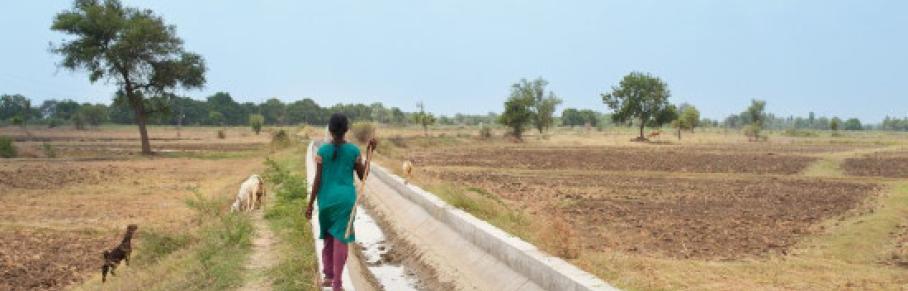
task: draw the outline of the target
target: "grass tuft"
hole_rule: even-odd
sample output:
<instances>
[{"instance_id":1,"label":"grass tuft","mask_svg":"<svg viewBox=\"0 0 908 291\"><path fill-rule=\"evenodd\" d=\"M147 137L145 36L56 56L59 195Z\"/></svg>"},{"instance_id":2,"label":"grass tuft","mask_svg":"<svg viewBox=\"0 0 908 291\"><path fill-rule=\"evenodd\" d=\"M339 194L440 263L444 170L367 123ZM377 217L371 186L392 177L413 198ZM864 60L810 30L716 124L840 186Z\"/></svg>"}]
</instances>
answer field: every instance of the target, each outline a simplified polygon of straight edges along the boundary
<instances>
[{"instance_id":1,"label":"grass tuft","mask_svg":"<svg viewBox=\"0 0 908 291\"><path fill-rule=\"evenodd\" d=\"M12 138L0 136L0 157L5 158L12 158L17 156L17 152L16 148L13 143L13 139Z\"/></svg>"}]
</instances>

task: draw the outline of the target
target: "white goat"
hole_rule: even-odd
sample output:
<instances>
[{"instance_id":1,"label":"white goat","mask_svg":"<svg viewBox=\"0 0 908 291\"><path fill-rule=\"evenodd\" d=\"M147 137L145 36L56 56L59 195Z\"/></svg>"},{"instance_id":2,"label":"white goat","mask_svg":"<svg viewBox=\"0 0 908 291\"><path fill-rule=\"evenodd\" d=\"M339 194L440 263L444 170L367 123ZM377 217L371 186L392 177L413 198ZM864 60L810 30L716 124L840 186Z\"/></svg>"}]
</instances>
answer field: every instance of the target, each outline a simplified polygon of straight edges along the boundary
<instances>
[{"instance_id":1,"label":"white goat","mask_svg":"<svg viewBox=\"0 0 908 291\"><path fill-rule=\"evenodd\" d=\"M261 207L264 203L266 191L263 179L256 175L252 175L244 181L241 185L234 202L231 207L231 211L240 211L247 212Z\"/></svg>"},{"instance_id":2,"label":"white goat","mask_svg":"<svg viewBox=\"0 0 908 291\"><path fill-rule=\"evenodd\" d=\"M402 165L402 169L407 180L405 180L405 184L409 182L406 181L411 177L413 168L413 166L410 160L405 160Z\"/></svg>"}]
</instances>

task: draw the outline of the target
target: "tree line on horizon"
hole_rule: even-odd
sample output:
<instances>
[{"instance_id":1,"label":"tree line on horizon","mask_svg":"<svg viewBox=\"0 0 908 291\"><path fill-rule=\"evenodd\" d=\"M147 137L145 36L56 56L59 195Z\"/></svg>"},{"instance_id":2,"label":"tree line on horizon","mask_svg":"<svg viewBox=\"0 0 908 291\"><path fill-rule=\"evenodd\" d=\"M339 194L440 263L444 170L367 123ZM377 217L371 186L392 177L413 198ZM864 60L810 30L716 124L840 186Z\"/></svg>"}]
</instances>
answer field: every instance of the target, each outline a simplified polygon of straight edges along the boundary
<instances>
[{"instance_id":1,"label":"tree line on horizon","mask_svg":"<svg viewBox=\"0 0 908 291\"><path fill-rule=\"evenodd\" d=\"M289 103L275 97L260 103L235 101L228 92L218 92L202 100L185 97L173 97L167 111L151 115L147 124L158 125L236 126L246 125L251 115L262 115L264 125L274 126L303 124L324 125L331 113L342 112L353 120L395 125L422 125L423 118L419 111L407 112L397 107L388 107L379 102L368 104L353 103L349 104L340 103L330 106L322 106L309 97ZM53 127L71 125L78 129L105 124L134 124L134 111L124 104L80 103L71 99L51 99L34 106L31 100L20 94L0 94L0 124L24 125L37 124ZM834 127L845 130L860 130L871 129L901 131L908 131L908 118L887 117L878 125L863 124L858 118L841 119L837 117L831 118L810 113L807 117L780 117L767 112L763 125L765 129L778 130L795 129L830 130ZM639 123L634 120L622 123L613 120L612 114L588 109L564 108L559 115L552 114L550 126L602 128L612 126L634 126ZM683 103L678 106L681 112L689 112L692 116L685 119L690 124L681 127L717 127L740 129L751 123L747 111L730 115L722 121L705 118L693 120L699 113L693 105ZM499 114L494 112L483 115L467 114L442 115L438 116L425 112L426 125L464 125L493 124L499 121Z\"/></svg>"},{"instance_id":2,"label":"tree line on horizon","mask_svg":"<svg viewBox=\"0 0 908 291\"><path fill-rule=\"evenodd\" d=\"M288 103L274 97L260 103L248 102L237 102L228 92L218 92L201 101L187 97L172 97L166 110L148 116L148 124L153 125L241 126L248 124L251 115L262 115L264 124L273 126L307 124L324 125L333 112L342 112L352 120L395 125L419 124L425 119L427 125L437 124L448 125L474 125L493 122L498 116L494 113L483 115L458 114L436 117L430 113L423 111L424 119L419 112L406 112L397 107L389 107L379 102L370 104L354 103L340 103L330 106L321 106L315 100L308 98ZM46 100L39 105L33 106L31 100L20 94L0 94L0 123L19 125L38 124L53 127L65 125L72 125L80 129L90 126L98 126L102 124L135 124L135 112L126 104L80 103L71 99L55 100Z\"/></svg>"}]
</instances>

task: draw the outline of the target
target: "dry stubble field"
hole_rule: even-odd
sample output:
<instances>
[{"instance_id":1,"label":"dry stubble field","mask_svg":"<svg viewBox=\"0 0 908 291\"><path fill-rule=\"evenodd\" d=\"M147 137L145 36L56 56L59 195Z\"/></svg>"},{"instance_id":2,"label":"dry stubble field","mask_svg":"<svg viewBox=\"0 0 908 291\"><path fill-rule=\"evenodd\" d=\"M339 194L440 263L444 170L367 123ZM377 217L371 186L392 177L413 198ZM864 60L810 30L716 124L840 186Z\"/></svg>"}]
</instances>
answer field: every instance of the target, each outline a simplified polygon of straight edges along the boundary
<instances>
[{"instance_id":1,"label":"dry stubble field","mask_svg":"<svg viewBox=\"0 0 908 291\"><path fill-rule=\"evenodd\" d=\"M97 278L102 261L101 252L118 244L127 223L139 224L135 255L141 256L144 233L185 234L193 227L192 212L184 202L195 191L227 200L235 193L235 186L248 175L262 168L262 158L267 152L268 134L256 136L246 128L229 128L226 139L216 138L217 128L184 128L178 137L175 129L167 127L151 127L152 148L160 153L152 157L137 155L139 148L137 129L130 126L117 126L83 131L68 129L31 129L27 132L17 128L0 128L0 135L15 137L21 158L0 160L0 210L0 252L0 290L63 289L91 278ZM44 150L44 143L51 146L53 153Z\"/></svg>"},{"instance_id":2,"label":"dry stubble field","mask_svg":"<svg viewBox=\"0 0 908 291\"><path fill-rule=\"evenodd\" d=\"M822 290L846 288L900 290L908 287L908 183L891 177L908 177L908 163L898 162L908 157L908 135L852 133L839 137L797 138L772 136L769 142L749 143L743 136L716 131L689 135L680 141L664 137L659 144L630 143L633 132L618 130L602 133L561 129L543 138L531 135L522 144L499 139L484 141L455 132L428 139L391 130L385 137L400 135L382 149L382 161L395 170L403 158L413 161L417 172L410 180L440 194L450 202L575 263L618 287L633 289L704 289L737 290L741 288ZM552 228L539 221L566 221L569 227ZM573 245L580 250L563 251L564 243ZM502 204L492 210L482 204ZM495 212L514 211L505 216Z\"/></svg>"},{"instance_id":3,"label":"dry stubble field","mask_svg":"<svg viewBox=\"0 0 908 291\"><path fill-rule=\"evenodd\" d=\"M572 262L619 287L630 289L893 289L908 289L908 183L903 181L908 165L899 161L908 155L908 137L896 134L849 134L836 138L788 138L774 135L768 143L748 143L741 135L716 132L689 134L680 142L665 137L659 144L628 143L631 133L621 130L588 133L561 129L543 139L532 135L522 144L498 138L489 141L477 140L475 128L431 130L432 138L422 138L420 130L381 128L380 161L395 170L402 159L413 159L417 170L411 180L452 202ZM0 135L14 136L24 158L2 160L0 171L0 237L0 289L62 289L86 280L96 280L100 249L115 246L126 223L139 223L138 245L143 242L143 233L181 233L193 227L191 212L184 203L194 190L228 199L241 178L261 168L261 159L267 152L267 135L254 136L244 128L229 129L225 140L215 138L215 128L185 128L178 137L173 128L152 128L153 147L161 153L153 158L139 156L134 127L107 127L89 131L0 129ZM45 157L44 142L55 148L56 158ZM577 248L564 253L562 247Z\"/></svg>"}]
</instances>

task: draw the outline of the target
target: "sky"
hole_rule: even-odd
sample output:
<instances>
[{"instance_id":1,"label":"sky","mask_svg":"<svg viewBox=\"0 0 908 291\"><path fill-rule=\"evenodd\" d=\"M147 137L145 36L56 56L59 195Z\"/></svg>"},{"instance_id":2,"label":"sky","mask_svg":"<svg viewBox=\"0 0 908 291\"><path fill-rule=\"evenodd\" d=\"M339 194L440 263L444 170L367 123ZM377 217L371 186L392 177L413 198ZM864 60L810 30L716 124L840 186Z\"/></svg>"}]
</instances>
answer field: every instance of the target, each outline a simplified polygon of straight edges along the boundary
<instances>
[{"instance_id":1,"label":"sky","mask_svg":"<svg viewBox=\"0 0 908 291\"><path fill-rule=\"evenodd\" d=\"M207 83L203 89L178 93L200 99L219 91L229 92L236 100L258 102L274 97L290 102L311 97L320 104L379 102L413 112L418 101L424 101L429 111L439 114L500 112L512 84L523 78L543 77L550 82L548 88L563 100L562 106L608 112L599 95L618 84L622 76L636 70L660 77L670 86L672 103L688 102L698 107L704 117L719 118L742 111L753 98L767 100L767 110L781 116L805 116L812 111L821 116L857 117L867 122L879 122L883 116L907 116L908 106L908 1L795 1L791 0L711 1L490 1L474 0L442 1L393 0L381 1L326 1L122 0L128 6L152 9L177 28L177 34L184 39L186 49L203 55L208 66ZM32 0L0 2L0 94L23 94L38 104L44 100L69 98L82 102L109 103L116 88L104 82L90 83L85 72L70 72L57 66L62 57L49 53L49 47L68 38L49 29L55 14L71 7L71 1Z\"/></svg>"}]
</instances>

